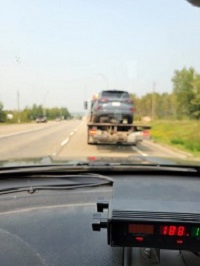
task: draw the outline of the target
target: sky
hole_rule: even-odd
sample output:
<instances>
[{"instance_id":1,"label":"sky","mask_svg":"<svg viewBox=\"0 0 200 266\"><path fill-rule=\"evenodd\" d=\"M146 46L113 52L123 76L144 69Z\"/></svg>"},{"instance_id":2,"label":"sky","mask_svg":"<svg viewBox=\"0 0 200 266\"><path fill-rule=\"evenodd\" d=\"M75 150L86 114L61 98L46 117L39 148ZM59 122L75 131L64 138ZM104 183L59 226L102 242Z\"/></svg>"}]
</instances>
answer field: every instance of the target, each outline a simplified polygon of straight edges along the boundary
<instances>
[{"instance_id":1,"label":"sky","mask_svg":"<svg viewBox=\"0 0 200 266\"><path fill-rule=\"evenodd\" d=\"M196 71L200 73L200 9L192 6L184 0L52 0L0 0L0 100L3 104L5 109L17 109L17 95L19 95L20 108L30 107L34 104L40 104L46 107L66 107L72 112L79 112L83 110L83 102L92 98L92 96L102 90L109 89L125 90L140 96L144 95L154 90L159 93L172 91L171 79L175 69L194 67Z\"/></svg>"}]
</instances>

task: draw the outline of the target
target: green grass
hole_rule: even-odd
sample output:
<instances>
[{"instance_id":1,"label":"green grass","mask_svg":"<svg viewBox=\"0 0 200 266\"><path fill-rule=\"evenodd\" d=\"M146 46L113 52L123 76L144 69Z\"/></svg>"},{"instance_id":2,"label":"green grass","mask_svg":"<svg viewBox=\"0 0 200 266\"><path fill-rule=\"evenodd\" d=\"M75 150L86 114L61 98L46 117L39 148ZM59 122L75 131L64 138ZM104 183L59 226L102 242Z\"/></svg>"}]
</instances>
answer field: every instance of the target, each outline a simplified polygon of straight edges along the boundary
<instances>
[{"instance_id":1,"label":"green grass","mask_svg":"<svg viewBox=\"0 0 200 266\"><path fill-rule=\"evenodd\" d=\"M200 156L200 121L185 120L183 121L175 120L177 121L162 121L164 120L158 121L158 120L151 123L152 127L151 132L151 136L155 141L169 145L171 145L182 150L192 153L193 155L197 155Z\"/></svg>"}]
</instances>

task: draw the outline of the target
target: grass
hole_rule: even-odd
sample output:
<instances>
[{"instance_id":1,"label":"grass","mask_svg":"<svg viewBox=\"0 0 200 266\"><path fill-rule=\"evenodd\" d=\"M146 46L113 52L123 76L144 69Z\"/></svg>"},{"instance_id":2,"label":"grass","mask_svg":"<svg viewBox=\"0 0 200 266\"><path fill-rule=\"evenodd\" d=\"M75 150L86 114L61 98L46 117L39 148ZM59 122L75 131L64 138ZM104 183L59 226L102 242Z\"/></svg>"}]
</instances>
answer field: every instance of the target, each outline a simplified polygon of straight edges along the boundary
<instances>
[{"instance_id":1,"label":"grass","mask_svg":"<svg viewBox=\"0 0 200 266\"><path fill-rule=\"evenodd\" d=\"M161 120L156 120L158 121L151 122L152 127L151 132L151 136L155 141L169 145L173 146L182 150L185 151L189 152L194 155L200 156L200 121L186 120L182 121L176 120L165 121Z\"/></svg>"}]
</instances>

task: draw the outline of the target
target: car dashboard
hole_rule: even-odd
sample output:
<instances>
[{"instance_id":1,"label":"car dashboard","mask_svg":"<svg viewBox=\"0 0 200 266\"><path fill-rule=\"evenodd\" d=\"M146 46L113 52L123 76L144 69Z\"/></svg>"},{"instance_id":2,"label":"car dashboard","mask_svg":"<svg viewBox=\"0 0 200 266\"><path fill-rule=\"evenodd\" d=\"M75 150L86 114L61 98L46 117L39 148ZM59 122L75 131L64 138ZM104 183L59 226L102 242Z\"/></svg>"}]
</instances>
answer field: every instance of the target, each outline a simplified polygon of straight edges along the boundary
<instances>
[{"instance_id":1,"label":"car dashboard","mask_svg":"<svg viewBox=\"0 0 200 266\"><path fill-rule=\"evenodd\" d=\"M120 173L106 175L113 179L113 187L106 186L57 191L38 191L34 193L20 192L1 195L0 208L0 251L1 265L113 265L150 265L154 264L163 265L190 265L194 266L200 264L199 251L197 247L200 240L198 229L200 225L198 218L200 206L199 177L195 174L185 172L173 175L169 171L163 174L157 173ZM184 213L196 218L195 222L184 218L180 222L180 215ZM196 229L195 248L189 240L194 233ZM152 239L153 229L155 233L165 237L162 243L162 236L159 242L155 235ZM170 214L175 218L172 222L166 215ZM181 239L184 243L176 244ZM52 178L50 182L58 182ZM12 182L18 182L13 177ZM37 177L37 183L42 181Z\"/></svg>"}]
</instances>

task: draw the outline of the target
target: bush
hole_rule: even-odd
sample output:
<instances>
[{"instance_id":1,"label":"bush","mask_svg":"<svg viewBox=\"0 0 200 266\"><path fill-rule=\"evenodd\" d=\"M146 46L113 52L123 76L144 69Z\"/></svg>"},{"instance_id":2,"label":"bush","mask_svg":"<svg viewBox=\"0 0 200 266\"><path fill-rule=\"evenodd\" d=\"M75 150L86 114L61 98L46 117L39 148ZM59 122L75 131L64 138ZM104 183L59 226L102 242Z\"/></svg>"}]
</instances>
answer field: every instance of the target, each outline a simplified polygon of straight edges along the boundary
<instances>
[{"instance_id":1,"label":"bush","mask_svg":"<svg viewBox=\"0 0 200 266\"><path fill-rule=\"evenodd\" d=\"M184 145L184 141L181 139L179 139L175 138L177 139L172 139L171 142L171 144L178 145Z\"/></svg>"}]
</instances>

